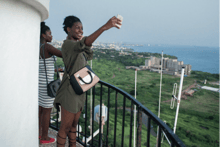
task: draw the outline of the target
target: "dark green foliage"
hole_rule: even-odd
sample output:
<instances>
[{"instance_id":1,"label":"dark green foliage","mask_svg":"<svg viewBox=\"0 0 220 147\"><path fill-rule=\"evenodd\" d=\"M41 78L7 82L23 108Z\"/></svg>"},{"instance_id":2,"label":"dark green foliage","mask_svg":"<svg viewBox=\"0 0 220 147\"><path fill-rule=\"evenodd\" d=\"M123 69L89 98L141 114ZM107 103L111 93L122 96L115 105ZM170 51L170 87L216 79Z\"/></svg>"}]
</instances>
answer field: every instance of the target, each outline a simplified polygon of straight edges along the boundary
<instances>
[{"instance_id":1,"label":"dark green foliage","mask_svg":"<svg viewBox=\"0 0 220 147\"><path fill-rule=\"evenodd\" d=\"M56 63L58 68L60 68L64 67L64 64L62 58L57 57L57 59ZM54 65L55 65L55 64L54 63Z\"/></svg>"},{"instance_id":2,"label":"dark green foliage","mask_svg":"<svg viewBox=\"0 0 220 147\"><path fill-rule=\"evenodd\" d=\"M156 83L153 83L149 86L152 88L156 86Z\"/></svg>"},{"instance_id":3,"label":"dark green foliage","mask_svg":"<svg viewBox=\"0 0 220 147\"><path fill-rule=\"evenodd\" d=\"M204 80L205 79L209 81L218 81L219 79L219 74L213 74L205 72L197 71L192 71L191 74L193 77L194 78L198 79L199 80Z\"/></svg>"},{"instance_id":4,"label":"dark green foliage","mask_svg":"<svg viewBox=\"0 0 220 147\"><path fill-rule=\"evenodd\" d=\"M213 120L215 118L212 116L207 117L211 120Z\"/></svg>"},{"instance_id":5,"label":"dark green foliage","mask_svg":"<svg viewBox=\"0 0 220 147\"><path fill-rule=\"evenodd\" d=\"M153 56L161 58L161 54L157 53L139 52L128 52L132 54L130 55L119 55L120 51L105 49L100 50L96 49L94 50L94 58L103 59L103 58L107 60L114 60L114 61L122 63L125 66L136 66L145 65L145 62L146 58L144 57L148 57ZM165 58L168 57L172 59L177 59L177 57L168 55L165 54L164 56ZM138 55L143 55L143 57L138 57ZM113 56L115 57L110 57Z\"/></svg>"},{"instance_id":6,"label":"dark green foliage","mask_svg":"<svg viewBox=\"0 0 220 147\"><path fill-rule=\"evenodd\" d=\"M132 90L128 93L131 94L133 97L135 94L135 90ZM136 90L136 95L138 95L138 92Z\"/></svg>"}]
</instances>

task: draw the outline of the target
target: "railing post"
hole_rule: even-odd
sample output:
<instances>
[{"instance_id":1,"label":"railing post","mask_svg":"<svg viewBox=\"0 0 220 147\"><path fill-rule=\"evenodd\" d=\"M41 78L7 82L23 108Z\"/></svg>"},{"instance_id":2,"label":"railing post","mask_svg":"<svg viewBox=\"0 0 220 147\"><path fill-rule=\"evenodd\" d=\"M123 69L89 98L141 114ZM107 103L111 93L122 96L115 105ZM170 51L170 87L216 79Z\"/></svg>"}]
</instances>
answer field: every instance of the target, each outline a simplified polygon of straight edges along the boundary
<instances>
[{"instance_id":1,"label":"railing post","mask_svg":"<svg viewBox=\"0 0 220 147\"><path fill-rule=\"evenodd\" d=\"M92 134L92 123L93 125L92 117L93 112L94 113L92 109L92 92L93 88L91 89L90 90L90 137ZM91 61L91 70L92 68L92 59Z\"/></svg>"},{"instance_id":2,"label":"railing post","mask_svg":"<svg viewBox=\"0 0 220 147\"><path fill-rule=\"evenodd\" d=\"M59 114L58 110L56 110L56 116L57 114L56 121L57 121L56 124L57 130L58 128L58 124L59 120L58 122L59 118L60 117L62 116L60 115ZM60 107L60 113L61 111L61 107L59 106L57 107Z\"/></svg>"},{"instance_id":3,"label":"railing post","mask_svg":"<svg viewBox=\"0 0 220 147\"><path fill-rule=\"evenodd\" d=\"M171 147L174 147L175 146L172 140L171 142Z\"/></svg>"},{"instance_id":4,"label":"railing post","mask_svg":"<svg viewBox=\"0 0 220 147\"><path fill-rule=\"evenodd\" d=\"M142 112L141 108L138 107L138 124L137 128L138 126L137 135L138 135L137 140L137 147L141 147L141 139L142 125Z\"/></svg>"},{"instance_id":5,"label":"railing post","mask_svg":"<svg viewBox=\"0 0 220 147\"><path fill-rule=\"evenodd\" d=\"M117 103L118 97L118 93L116 90L115 103L115 119L114 132L114 147L116 144L116 137L117 123Z\"/></svg>"},{"instance_id":6,"label":"railing post","mask_svg":"<svg viewBox=\"0 0 220 147\"><path fill-rule=\"evenodd\" d=\"M138 147L138 143L139 133L139 106L137 106L137 114L136 112L137 118L136 129L137 129L136 142L135 147Z\"/></svg>"},{"instance_id":7,"label":"railing post","mask_svg":"<svg viewBox=\"0 0 220 147\"><path fill-rule=\"evenodd\" d=\"M124 95L123 102L123 113L122 126L122 139L121 146L123 147L124 145L124 130L125 116L125 111L126 99Z\"/></svg>"},{"instance_id":8,"label":"railing post","mask_svg":"<svg viewBox=\"0 0 220 147\"><path fill-rule=\"evenodd\" d=\"M93 94L92 107L92 113L93 111L92 116L92 123L93 121L94 122L94 107L95 93L95 85L93 88ZM92 143L92 147L93 147L93 142L94 136L93 138L94 127L94 123L91 124L93 125L91 126L92 128L92 141L91 139Z\"/></svg>"},{"instance_id":9,"label":"railing post","mask_svg":"<svg viewBox=\"0 0 220 147\"><path fill-rule=\"evenodd\" d=\"M84 118L85 122L85 138L84 142L85 140L85 145L84 146L86 147L87 145L86 141L87 143L87 135L86 137L87 131L87 104L88 92L86 92L86 100L85 113L85 120ZM79 125L79 124L78 123L78 125Z\"/></svg>"},{"instance_id":10,"label":"railing post","mask_svg":"<svg viewBox=\"0 0 220 147\"><path fill-rule=\"evenodd\" d=\"M147 147L150 147L150 137L151 123L151 117L148 116L148 120L147 133Z\"/></svg>"},{"instance_id":11,"label":"railing post","mask_svg":"<svg viewBox=\"0 0 220 147\"><path fill-rule=\"evenodd\" d=\"M107 129L106 142L106 147L108 147L108 143L109 131L109 118L110 104L110 89L108 86L108 106L107 119Z\"/></svg>"},{"instance_id":12,"label":"railing post","mask_svg":"<svg viewBox=\"0 0 220 147\"><path fill-rule=\"evenodd\" d=\"M158 147L162 146L161 145L161 134L162 130L161 132L161 126L159 125L158 140L157 141Z\"/></svg>"},{"instance_id":13,"label":"railing post","mask_svg":"<svg viewBox=\"0 0 220 147\"><path fill-rule=\"evenodd\" d=\"M99 147L102 147L102 141L103 127L102 112L102 85L101 83L100 94L100 103L99 112L100 112L99 116L100 114L99 119Z\"/></svg>"},{"instance_id":14,"label":"railing post","mask_svg":"<svg viewBox=\"0 0 220 147\"><path fill-rule=\"evenodd\" d=\"M78 127L78 131L76 132L78 132L77 137L78 135L78 139L77 139L79 142L79 132L80 134L79 124L80 120L79 122L80 119L79 118L77 123L78 125L77 129Z\"/></svg>"},{"instance_id":15,"label":"railing post","mask_svg":"<svg viewBox=\"0 0 220 147\"><path fill-rule=\"evenodd\" d=\"M132 136L133 132L132 134L132 129L133 123L132 125L133 119L133 111L134 113L133 109L134 109L133 105L133 101L131 101L131 105L130 110L131 113L130 118L130 136L129 143L129 147L132 147Z\"/></svg>"}]
</instances>

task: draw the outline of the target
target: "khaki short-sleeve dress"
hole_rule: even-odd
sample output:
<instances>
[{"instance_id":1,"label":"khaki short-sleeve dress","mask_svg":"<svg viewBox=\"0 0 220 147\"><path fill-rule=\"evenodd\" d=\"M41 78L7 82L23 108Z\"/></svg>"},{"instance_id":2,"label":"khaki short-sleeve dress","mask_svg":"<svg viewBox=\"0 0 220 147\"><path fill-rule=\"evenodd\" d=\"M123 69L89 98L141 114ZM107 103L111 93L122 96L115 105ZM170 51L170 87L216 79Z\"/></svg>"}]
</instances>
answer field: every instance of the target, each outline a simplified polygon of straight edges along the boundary
<instances>
[{"instance_id":1,"label":"khaki short-sleeve dress","mask_svg":"<svg viewBox=\"0 0 220 147\"><path fill-rule=\"evenodd\" d=\"M85 45L84 42L86 37L85 37L81 40L76 42L72 40L65 40L62 46L62 55L65 66L65 69L63 78L60 86L56 94L56 95L53 105L54 103L55 108L59 110L58 105L61 105L63 108L72 113L76 113L80 111L80 109L83 109L85 101L85 92L81 95L77 95L73 89L71 85L67 76L67 72L65 71L69 71L70 76L71 75L86 65L86 62L85 57L86 57L88 61L92 59L93 55L93 50L92 52L91 47Z\"/></svg>"}]
</instances>

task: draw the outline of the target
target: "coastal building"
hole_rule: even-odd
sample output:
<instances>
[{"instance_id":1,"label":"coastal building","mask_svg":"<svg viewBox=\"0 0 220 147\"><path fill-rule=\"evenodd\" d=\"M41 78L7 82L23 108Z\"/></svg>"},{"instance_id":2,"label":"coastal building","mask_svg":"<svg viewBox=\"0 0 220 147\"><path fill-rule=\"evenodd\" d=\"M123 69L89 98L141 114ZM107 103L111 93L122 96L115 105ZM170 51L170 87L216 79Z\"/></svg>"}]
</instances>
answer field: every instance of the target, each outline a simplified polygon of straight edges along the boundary
<instances>
[{"instance_id":1,"label":"coastal building","mask_svg":"<svg viewBox=\"0 0 220 147\"><path fill-rule=\"evenodd\" d=\"M218 88L211 87L207 86L202 86L201 89L204 89L216 92L219 92L220 94L220 89Z\"/></svg>"},{"instance_id":2,"label":"coastal building","mask_svg":"<svg viewBox=\"0 0 220 147\"><path fill-rule=\"evenodd\" d=\"M141 70L141 68L140 67L132 66L126 66L126 69L130 69Z\"/></svg>"},{"instance_id":3,"label":"coastal building","mask_svg":"<svg viewBox=\"0 0 220 147\"><path fill-rule=\"evenodd\" d=\"M137 55L138 58L143 58L143 55Z\"/></svg>"},{"instance_id":4,"label":"coastal building","mask_svg":"<svg viewBox=\"0 0 220 147\"><path fill-rule=\"evenodd\" d=\"M122 55L132 55L132 53L124 52L122 49L120 53L119 51L119 56Z\"/></svg>"},{"instance_id":5,"label":"coastal building","mask_svg":"<svg viewBox=\"0 0 220 147\"><path fill-rule=\"evenodd\" d=\"M185 75L190 75L191 69L191 65L187 64L184 64L183 61L177 61L177 59L173 59L165 58L163 60L163 65L162 67L163 73L173 75L180 75L181 73L182 66L183 67L185 67ZM161 58L159 58L151 56L150 59L145 60L145 65L146 67L144 68L151 70L149 71L160 72L161 70Z\"/></svg>"}]
</instances>

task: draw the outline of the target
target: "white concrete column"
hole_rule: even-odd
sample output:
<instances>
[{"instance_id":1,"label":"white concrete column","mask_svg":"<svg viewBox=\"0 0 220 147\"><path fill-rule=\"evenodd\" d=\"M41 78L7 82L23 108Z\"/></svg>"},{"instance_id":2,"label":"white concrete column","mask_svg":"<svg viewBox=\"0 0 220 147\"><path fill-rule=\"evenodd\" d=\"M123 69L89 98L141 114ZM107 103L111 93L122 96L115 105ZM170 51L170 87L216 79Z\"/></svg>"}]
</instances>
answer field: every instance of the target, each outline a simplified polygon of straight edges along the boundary
<instances>
[{"instance_id":1,"label":"white concrete column","mask_svg":"<svg viewBox=\"0 0 220 147\"><path fill-rule=\"evenodd\" d=\"M40 26L40 22L48 17L49 9L49 0L0 0L0 55L0 69L1 67L0 76L0 146L5 147L39 147L38 134L38 78L39 48Z\"/></svg>"}]
</instances>

